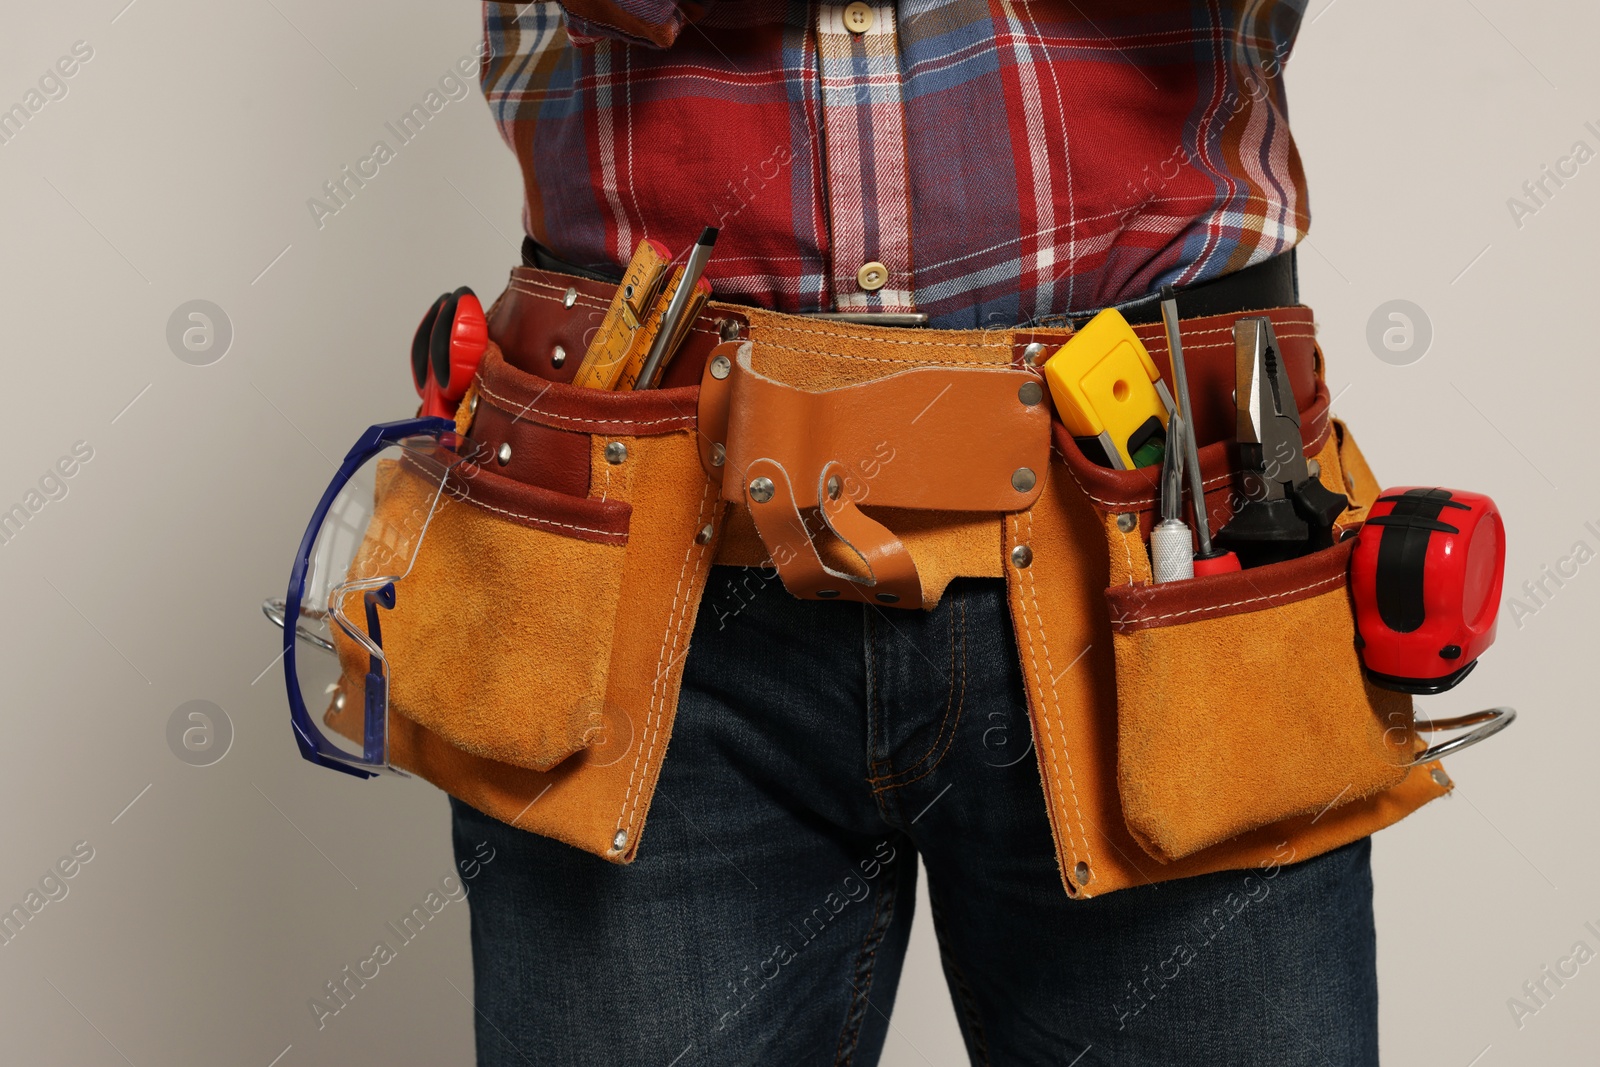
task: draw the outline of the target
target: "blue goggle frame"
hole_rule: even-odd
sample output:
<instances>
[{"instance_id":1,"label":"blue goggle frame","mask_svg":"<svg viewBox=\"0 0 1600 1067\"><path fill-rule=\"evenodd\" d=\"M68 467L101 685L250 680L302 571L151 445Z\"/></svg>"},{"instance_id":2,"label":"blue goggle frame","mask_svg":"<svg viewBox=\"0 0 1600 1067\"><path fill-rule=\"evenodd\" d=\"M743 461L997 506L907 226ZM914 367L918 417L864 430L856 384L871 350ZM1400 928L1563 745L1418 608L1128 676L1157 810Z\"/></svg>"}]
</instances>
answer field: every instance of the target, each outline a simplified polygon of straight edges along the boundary
<instances>
[{"instance_id":1,"label":"blue goggle frame","mask_svg":"<svg viewBox=\"0 0 1600 1067\"><path fill-rule=\"evenodd\" d=\"M364 715L363 750L359 759L331 742L316 725L300 691L296 662L296 646L307 575L320 531L335 500L357 471L382 451L406 438L432 436L447 448L456 448L458 440L453 420L425 416L370 426L346 454L343 462L318 503L300 543L291 573L284 608L284 672L294 734L302 757L315 764L367 779L386 772L394 773L387 761L387 674L381 673L377 654L373 654L364 689ZM396 594L392 582L363 594L369 645L381 653L382 645L378 607L393 608Z\"/></svg>"}]
</instances>

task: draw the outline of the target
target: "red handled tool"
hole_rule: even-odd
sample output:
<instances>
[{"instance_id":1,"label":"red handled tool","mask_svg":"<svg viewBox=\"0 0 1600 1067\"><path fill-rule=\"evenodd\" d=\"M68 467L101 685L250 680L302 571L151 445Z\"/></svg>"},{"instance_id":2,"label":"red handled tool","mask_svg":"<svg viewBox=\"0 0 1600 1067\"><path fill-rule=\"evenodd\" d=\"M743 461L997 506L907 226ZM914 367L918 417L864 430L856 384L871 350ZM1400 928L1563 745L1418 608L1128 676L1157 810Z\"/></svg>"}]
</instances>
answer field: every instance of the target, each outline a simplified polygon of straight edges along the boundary
<instances>
[{"instance_id":1,"label":"red handled tool","mask_svg":"<svg viewBox=\"0 0 1600 1067\"><path fill-rule=\"evenodd\" d=\"M463 286L453 292L441 295L430 308L418 326L412 342L411 366L415 388L423 401L420 415L453 418L460 400L464 397L488 344L487 321L480 302L469 287Z\"/></svg>"},{"instance_id":2,"label":"red handled tool","mask_svg":"<svg viewBox=\"0 0 1600 1067\"><path fill-rule=\"evenodd\" d=\"M1408 487L1388 490L1377 500L1357 536L1350 564L1358 643L1367 679L1377 686L1414 694L1438 694L1460 683L1494 639L1503 582L1505 551L1504 526L1497 506L1485 495L1439 488Z\"/></svg>"}]
</instances>

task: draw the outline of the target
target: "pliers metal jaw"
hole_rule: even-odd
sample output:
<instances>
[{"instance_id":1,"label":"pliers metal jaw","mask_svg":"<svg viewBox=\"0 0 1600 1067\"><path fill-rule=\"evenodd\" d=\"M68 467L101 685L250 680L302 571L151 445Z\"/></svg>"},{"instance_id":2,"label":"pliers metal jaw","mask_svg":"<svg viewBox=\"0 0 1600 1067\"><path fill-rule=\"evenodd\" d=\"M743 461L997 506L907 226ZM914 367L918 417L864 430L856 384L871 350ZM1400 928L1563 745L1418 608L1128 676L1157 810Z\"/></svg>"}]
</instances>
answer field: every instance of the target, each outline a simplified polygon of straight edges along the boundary
<instances>
[{"instance_id":1,"label":"pliers metal jaw","mask_svg":"<svg viewBox=\"0 0 1600 1067\"><path fill-rule=\"evenodd\" d=\"M1348 498L1325 487L1314 474L1304 455L1297 400L1279 350L1271 320L1260 316L1241 318L1235 322L1237 438L1244 503L1236 510L1233 520L1216 536L1219 543L1237 552L1246 567L1287 559L1330 546L1332 525L1348 505Z\"/></svg>"}]
</instances>

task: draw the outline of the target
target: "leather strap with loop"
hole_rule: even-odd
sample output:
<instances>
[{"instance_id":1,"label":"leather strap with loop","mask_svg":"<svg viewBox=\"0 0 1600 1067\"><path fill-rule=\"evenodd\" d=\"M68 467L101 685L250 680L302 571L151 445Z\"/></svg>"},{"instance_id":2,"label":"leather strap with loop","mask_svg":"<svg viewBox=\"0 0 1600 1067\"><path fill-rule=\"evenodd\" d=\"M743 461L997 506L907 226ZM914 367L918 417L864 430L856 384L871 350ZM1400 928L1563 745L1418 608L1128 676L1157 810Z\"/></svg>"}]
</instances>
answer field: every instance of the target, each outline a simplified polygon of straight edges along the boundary
<instances>
[{"instance_id":1,"label":"leather strap with loop","mask_svg":"<svg viewBox=\"0 0 1600 1067\"><path fill-rule=\"evenodd\" d=\"M820 391L800 390L753 369L751 341L717 345L706 365L699 401L701 461L726 500L748 507L768 557L791 594L804 599L846 599L905 608L923 608L924 598L916 563L900 537L862 507L998 513L1028 509L1041 491L1050 450L1050 416L1039 374L1016 366L923 366L860 383Z\"/></svg>"}]
</instances>

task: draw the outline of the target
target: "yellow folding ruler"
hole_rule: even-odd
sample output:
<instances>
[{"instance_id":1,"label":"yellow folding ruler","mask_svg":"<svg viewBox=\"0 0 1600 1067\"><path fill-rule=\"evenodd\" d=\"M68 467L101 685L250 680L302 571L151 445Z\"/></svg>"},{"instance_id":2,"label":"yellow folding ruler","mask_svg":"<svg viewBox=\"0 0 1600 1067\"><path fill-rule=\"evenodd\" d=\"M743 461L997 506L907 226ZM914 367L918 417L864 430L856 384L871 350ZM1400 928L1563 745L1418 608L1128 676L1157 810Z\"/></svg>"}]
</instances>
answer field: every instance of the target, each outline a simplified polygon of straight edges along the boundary
<instances>
[{"instance_id":1,"label":"yellow folding ruler","mask_svg":"<svg viewBox=\"0 0 1600 1067\"><path fill-rule=\"evenodd\" d=\"M623 278L594 338L588 348L573 380L574 385L611 390L624 375L634 351L648 352L650 338L639 339L646 320L654 310L658 321L657 298L671 261L670 251L658 242L646 239L640 242L624 273Z\"/></svg>"},{"instance_id":2,"label":"yellow folding ruler","mask_svg":"<svg viewBox=\"0 0 1600 1067\"><path fill-rule=\"evenodd\" d=\"M684 276L684 267L669 270L672 255L661 243L647 239L639 243L611 304L574 377L573 384L589 388L632 390L662 323L662 318ZM699 279L666 350L668 360L683 342L711 293L709 282Z\"/></svg>"}]
</instances>

